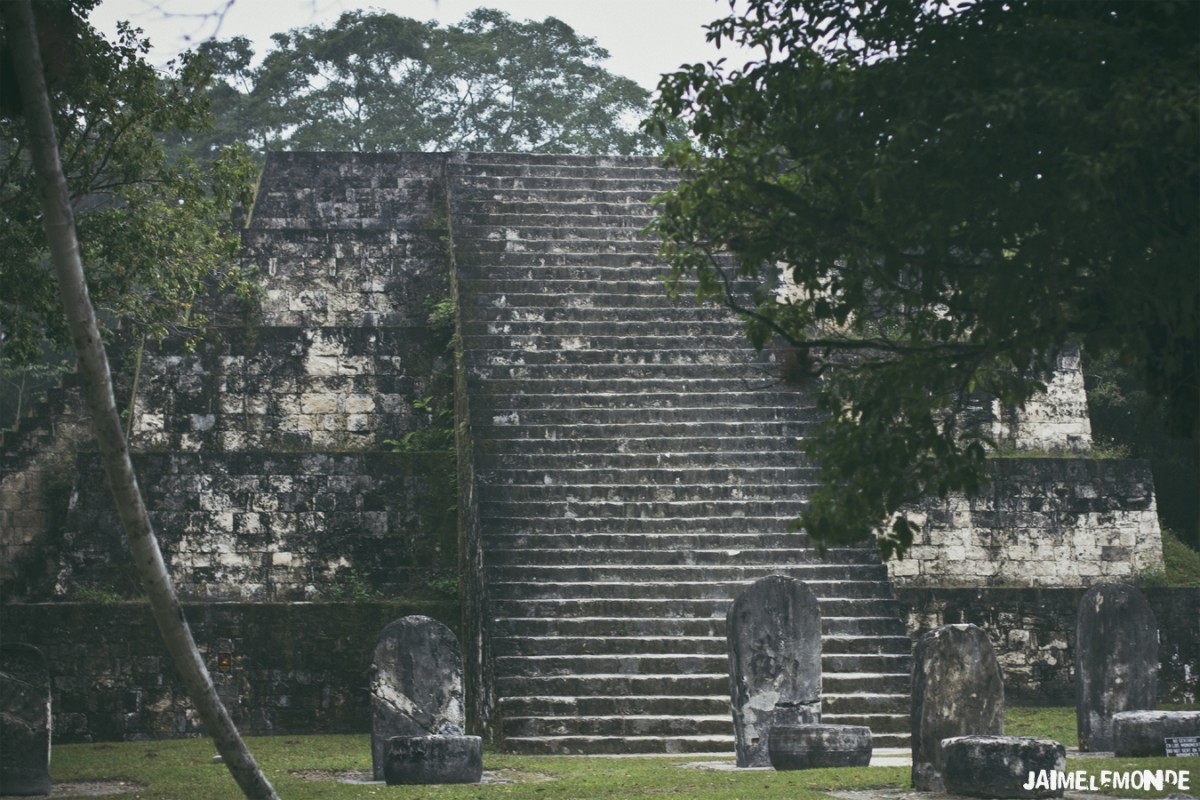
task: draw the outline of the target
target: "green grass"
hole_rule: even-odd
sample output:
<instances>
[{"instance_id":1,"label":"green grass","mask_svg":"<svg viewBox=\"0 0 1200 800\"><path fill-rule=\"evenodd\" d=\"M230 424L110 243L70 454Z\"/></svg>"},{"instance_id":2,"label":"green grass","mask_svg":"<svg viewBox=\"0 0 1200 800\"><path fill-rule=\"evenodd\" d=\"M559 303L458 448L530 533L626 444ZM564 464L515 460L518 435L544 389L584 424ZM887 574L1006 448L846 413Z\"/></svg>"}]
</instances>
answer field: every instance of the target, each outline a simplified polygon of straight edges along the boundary
<instances>
[{"instance_id":1,"label":"green grass","mask_svg":"<svg viewBox=\"0 0 1200 800\"><path fill-rule=\"evenodd\" d=\"M1078 746L1076 716L1074 707L1022 707L1016 708L1010 707L1005 709L1005 734L1012 736L1031 736L1051 739L1071 748Z\"/></svg>"},{"instance_id":2,"label":"green grass","mask_svg":"<svg viewBox=\"0 0 1200 800\"><path fill-rule=\"evenodd\" d=\"M485 769L498 772L513 782L480 785L391 787L345 784L330 780L308 780L301 773L357 771L370 770L370 740L368 735L295 737L248 737L248 745L282 798L305 800L384 797L394 800L477 798L500 798L507 800L622 800L629 798L676 798L680 800L756 800L764 798L818 799L826 789L890 787L897 789L908 786L909 770L905 767L890 767L789 772L721 772L682 766L699 758L689 756L616 758L590 757L522 757L485 753ZM226 800L239 796L224 766L211 763L214 750L207 740L173 740L156 742L58 746L53 750L52 775L54 782L122 778L148 787L136 793L116 796L144 800Z\"/></svg>"},{"instance_id":3,"label":"green grass","mask_svg":"<svg viewBox=\"0 0 1200 800\"><path fill-rule=\"evenodd\" d=\"M453 800L463 798L509 800L633 800L637 798L671 798L679 800L822 800L830 790L857 789L905 790L909 787L909 767L883 767L787 772L735 772L700 769L683 765L707 759L689 756L612 758L598 757L525 757L485 753L485 769L512 781L482 785L390 787L339 783L328 777L351 771L370 770L370 744L368 735L292 737L250 737L247 743L281 796L289 800L330 800L377 797L392 800ZM52 771L54 782L123 779L145 786L141 791L113 796L141 800L230 800L239 796L224 766L212 763L213 749L209 741L193 739L151 742L63 745L54 748ZM1054 738L1072 747L1075 741L1074 711L1070 708L1014 709L1007 711L1006 733ZM1192 794L1200 780L1200 758L1095 760L1070 759L1067 770L1083 770L1100 782L1100 770L1121 771L1168 769L1190 771ZM1120 791L1120 797L1163 797L1172 792ZM324 773L325 781L304 777Z\"/></svg>"},{"instance_id":4,"label":"green grass","mask_svg":"<svg viewBox=\"0 0 1200 800\"><path fill-rule=\"evenodd\" d=\"M1166 574L1166 582L1168 586L1177 587L1200 587L1200 553L1192 549L1168 529L1162 529L1162 541Z\"/></svg>"}]
</instances>

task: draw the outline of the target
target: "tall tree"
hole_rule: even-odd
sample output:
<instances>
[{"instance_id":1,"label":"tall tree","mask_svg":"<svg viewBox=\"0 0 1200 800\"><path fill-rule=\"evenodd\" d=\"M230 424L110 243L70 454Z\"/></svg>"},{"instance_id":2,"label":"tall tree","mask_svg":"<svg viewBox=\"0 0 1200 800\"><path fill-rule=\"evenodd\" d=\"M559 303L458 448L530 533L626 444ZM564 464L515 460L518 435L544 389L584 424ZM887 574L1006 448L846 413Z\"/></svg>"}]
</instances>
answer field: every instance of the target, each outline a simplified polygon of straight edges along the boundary
<instances>
[{"instance_id":1,"label":"tall tree","mask_svg":"<svg viewBox=\"0 0 1200 800\"><path fill-rule=\"evenodd\" d=\"M140 494L114 400L109 367L83 269L70 189L61 164L54 116L42 66L34 14L29 0L3 0L0 6L5 23L5 36L13 56L13 69L19 87L20 109L27 125L26 145L35 175L44 232L66 316L97 444L134 560L165 643L202 720L239 787L248 799L277 800L277 795L249 753L220 700L187 625Z\"/></svg>"},{"instance_id":2,"label":"tall tree","mask_svg":"<svg viewBox=\"0 0 1200 800\"><path fill-rule=\"evenodd\" d=\"M169 131L201 127L207 116L206 75L199 61L189 57L161 74L144 60L148 44L126 25L112 44L88 25L84 14L94 2L71 3L56 0L36 4L43 32L55 56L49 75L55 100L51 115L62 154L61 162L80 234L92 298L106 327L120 326L131 336L163 337L169 333L200 330L206 321L193 302L215 287L246 293L254 291L251 279L238 265L239 237L229 222L232 205L249 202L255 168L239 147L217 149L205 163L167 157L160 139ZM46 248L30 153L21 131L10 46L6 44L0 84L0 136L0 234L0 285L0 344L6 364L15 367L41 360L46 348L59 352L68 344L65 321L52 275L45 270Z\"/></svg>"},{"instance_id":3,"label":"tall tree","mask_svg":"<svg viewBox=\"0 0 1200 800\"><path fill-rule=\"evenodd\" d=\"M1123 364L1114 353L1095 359L1085 353L1084 366L1092 431L1098 445L1135 458L1147 459L1152 470L1158 516L1163 528L1171 530L1194 549L1200 550L1200 451L1193 440L1169 436L1165 409L1162 399L1149 395L1132 364Z\"/></svg>"},{"instance_id":4,"label":"tall tree","mask_svg":"<svg viewBox=\"0 0 1200 800\"><path fill-rule=\"evenodd\" d=\"M657 227L675 278L698 274L701 296L723 298L743 311L757 345L779 336L802 351L827 417L808 444L822 467L824 481L797 522L821 542L853 540L879 531L884 554L904 550L915 528L895 512L920 496L976 489L990 443L982 431L964 428L959 414L971 393L985 393L1015 407L1041 389L1051 353L1071 343L1138 365L1142 384L1164 404L1173 432L1194 439L1200 424L1197 338L1200 318L1200 6L1187 0L1062 2L1039 0L749 0L746 10L713 23L709 38L762 48L764 59L737 72L698 64L663 78L655 108L658 125L684 117L696 140L676 147L668 158L686 180L664 203ZM758 287L748 298L727 290L736 277ZM732 253L736 265L724 267L719 252Z\"/></svg>"},{"instance_id":5,"label":"tall tree","mask_svg":"<svg viewBox=\"0 0 1200 800\"><path fill-rule=\"evenodd\" d=\"M520 22L499 11L477 8L460 23L446 27L381 12L346 12L331 27L306 27L273 36L275 46L255 68L250 44L243 38L205 43L199 51L215 70L211 98L217 121L215 132L186 133L177 144L196 156L217 145L243 141L258 149L350 150L363 152L465 150L571 153L643 153L657 150L657 139L636 128L649 109L649 93L631 80L611 74L600 64L609 54L592 39L580 35L557 18Z\"/></svg>"}]
</instances>

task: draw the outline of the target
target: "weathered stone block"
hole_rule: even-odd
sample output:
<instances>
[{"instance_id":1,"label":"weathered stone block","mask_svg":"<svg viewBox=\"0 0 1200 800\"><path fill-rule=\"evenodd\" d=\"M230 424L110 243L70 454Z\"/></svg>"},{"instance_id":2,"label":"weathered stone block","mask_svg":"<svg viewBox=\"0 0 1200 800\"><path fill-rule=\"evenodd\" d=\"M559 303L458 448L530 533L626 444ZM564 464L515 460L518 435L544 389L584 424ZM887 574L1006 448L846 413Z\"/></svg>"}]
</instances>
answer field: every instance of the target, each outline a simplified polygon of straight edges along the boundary
<instances>
[{"instance_id":1,"label":"weathered stone block","mask_svg":"<svg viewBox=\"0 0 1200 800\"><path fill-rule=\"evenodd\" d=\"M482 777L482 738L475 736L396 736L387 741L384 771L384 779L387 785L446 784L479 783Z\"/></svg>"},{"instance_id":2,"label":"weathered stone block","mask_svg":"<svg viewBox=\"0 0 1200 800\"><path fill-rule=\"evenodd\" d=\"M1114 754L1119 757L1142 757L1165 756L1164 737L1200 737L1200 711L1127 711L1114 714L1112 718L1112 736Z\"/></svg>"},{"instance_id":3,"label":"weathered stone block","mask_svg":"<svg viewBox=\"0 0 1200 800\"><path fill-rule=\"evenodd\" d=\"M370 683L373 713L372 742L373 770L376 781L384 779L385 758L389 740L395 737L463 737L465 721L462 653L456 637L448 627L428 617L413 615L393 621L382 632L375 649Z\"/></svg>"},{"instance_id":4,"label":"weathered stone block","mask_svg":"<svg viewBox=\"0 0 1200 800\"><path fill-rule=\"evenodd\" d=\"M989 639L982 629L974 625L957 624L942 626L924 635L917 644L914 655L912 695L912 782L917 791L944 791L942 739L982 734L1003 734L1004 689L1001 671Z\"/></svg>"},{"instance_id":5,"label":"weathered stone block","mask_svg":"<svg viewBox=\"0 0 1200 800\"><path fill-rule=\"evenodd\" d=\"M1122 584L1101 584L1091 588L1080 602L1077 618L1077 726L1080 751L1109 751L1113 749L1112 716L1118 712L1154 709L1157 691L1158 654L1158 629L1154 615L1143 595L1134 587Z\"/></svg>"},{"instance_id":6,"label":"weathered stone block","mask_svg":"<svg viewBox=\"0 0 1200 800\"><path fill-rule=\"evenodd\" d=\"M28 796L49 794L51 787L49 772L51 741L51 707L50 680L45 658L37 648L23 644L0 644L0 795Z\"/></svg>"},{"instance_id":7,"label":"weathered stone block","mask_svg":"<svg viewBox=\"0 0 1200 800\"><path fill-rule=\"evenodd\" d=\"M769 765L768 739L770 727L777 725L820 723L821 661L821 621L817 599L803 583L790 577L774 575L756 581L734 601L727 616L732 707L738 767L756 767Z\"/></svg>"},{"instance_id":8,"label":"weathered stone block","mask_svg":"<svg viewBox=\"0 0 1200 800\"><path fill-rule=\"evenodd\" d=\"M944 784L947 793L985 798L1033 798L1062 797L1063 789L1054 779L1065 770L1066 747L1056 741L1026 737L985 736L949 737L942 742ZM1038 776L1044 777L1039 786Z\"/></svg>"},{"instance_id":9,"label":"weathered stone block","mask_svg":"<svg viewBox=\"0 0 1200 800\"><path fill-rule=\"evenodd\" d=\"M869 766L872 752L872 739L870 729L864 726L816 725L773 725L769 732L768 748L770 764L777 770L796 770L829 767Z\"/></svg>"}]
</instances>

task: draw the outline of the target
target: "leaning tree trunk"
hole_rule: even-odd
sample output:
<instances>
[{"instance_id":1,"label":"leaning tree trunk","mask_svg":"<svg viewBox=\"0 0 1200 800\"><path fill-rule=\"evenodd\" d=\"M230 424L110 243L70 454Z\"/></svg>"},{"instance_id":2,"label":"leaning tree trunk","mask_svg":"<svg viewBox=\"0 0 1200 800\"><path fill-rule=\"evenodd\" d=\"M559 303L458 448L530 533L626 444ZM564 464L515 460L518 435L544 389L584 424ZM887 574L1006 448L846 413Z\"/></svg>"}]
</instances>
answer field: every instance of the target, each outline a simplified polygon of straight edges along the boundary
<instances>
[{"instance_id":1,"label":"leaning tree trunk","mask_svg":"<svg viewBox=\"0 0 1200 800\"><path fill-rule=\"evenodd\" d=\"M68 190L61 166L30 0L0 0L13 53L33 162L43 210L45 231L78 359L78 367L99 450L133 558L167 648L206 729L244 795L253 800L279 800L276 793L251 756L216 692L185 620L138 487L116 407L109 366L87 290Z\"/></svg>"}]
</instances>

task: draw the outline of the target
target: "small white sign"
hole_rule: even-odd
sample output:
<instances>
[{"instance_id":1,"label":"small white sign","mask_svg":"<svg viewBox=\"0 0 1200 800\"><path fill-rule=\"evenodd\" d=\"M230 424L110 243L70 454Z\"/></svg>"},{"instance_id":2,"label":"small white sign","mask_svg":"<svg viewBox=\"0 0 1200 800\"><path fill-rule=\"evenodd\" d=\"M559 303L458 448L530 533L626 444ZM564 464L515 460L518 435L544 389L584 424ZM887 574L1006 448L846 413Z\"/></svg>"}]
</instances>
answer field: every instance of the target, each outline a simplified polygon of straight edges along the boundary
<instances>
[{"instance_id":1,"label":"small white sign","mask_svg":"<svg viewBox=\"0 0 1200 800\"><path fill-rule=\"evenodd\" d=\"M1193 757L1200 756L1200 736L1187 736L1183 737L1164 737L1165 754L1169 757Z\"/></svg>"}]
</instances>

